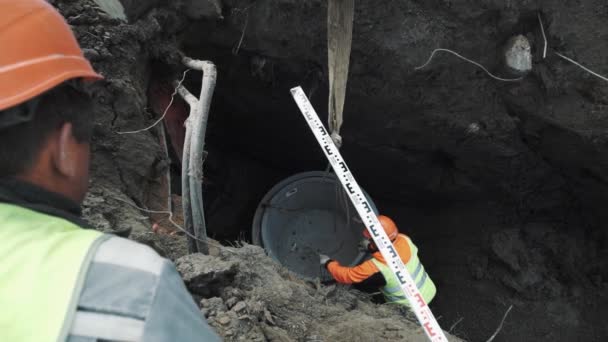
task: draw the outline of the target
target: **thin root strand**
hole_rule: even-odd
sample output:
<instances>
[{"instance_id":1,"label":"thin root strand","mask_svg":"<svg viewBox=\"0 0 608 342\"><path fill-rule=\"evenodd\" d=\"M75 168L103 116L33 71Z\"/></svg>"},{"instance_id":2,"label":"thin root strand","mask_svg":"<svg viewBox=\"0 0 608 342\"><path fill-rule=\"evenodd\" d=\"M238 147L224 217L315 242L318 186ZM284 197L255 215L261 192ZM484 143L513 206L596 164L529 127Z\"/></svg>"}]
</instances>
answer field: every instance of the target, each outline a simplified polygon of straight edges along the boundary
<instances>
[{"instance_id":1,"label":"thin root strand","mask_svg":"<svg viewBox=\"0 0 608 342\"><path fill-rule=\"evenodd\" d=\"M608 77L602 75L593 71L577 62L572 59L561 54L557 52L555 52L555 54L567 61L575 65L589 73L607 82L608 82Z\"/></svg>"},{"instance_id":2,"label":"thin root strand","mask_svg":"<svg viewBox=\"0 0 608 342\"><path fill-rule=\"evenodd\" d=\"M151 210L144 208L138 206L125 200L115 197L111 197L112 199L126 204L139 210L147 213L158 214L165 214L169 215L168 220L173 226L191 238L198 241L205 242L217 247L225 247L220 244L215 243L212 241L204 241L199 239L174 221L173 218L173 212L169 211L160 210ZM234 253L233 251L228 250L229 252Z\"/></svg>"},{"instance_id":3,"label":"thin root strand","mask_svg":"<svg viewBox=\"0 0 608 342\"><path fill-rule=\"evenodd\" d=\"M492 342L496 337L502 329L505 321L508 315L512 309L514 305L510 305L510 306L506 311L498 327L494 333L486 342Z\"/></svg>"},{"instance_id":4,"label":"thin root strand","mask_svg":"<svg viewBox=\"0 0 608 342\"><path fill-rule=\"evenodd\" d=\"M433 51L427 62L420 66L415 68L415 70L419 70L424 68L429 65L437 52L447 52L456 56L461 59L474 65L480 68L487 74L492 78L499 81L508 82L515 82L519 81L523 79L522 77L516 78L503 78L492 74L489 70L479 63L465 57L454 51L448 49L438 48Z\"/></svg>"},{"instance_id":5,"label":"thin root strand","mask_svg":"<svg viewBox=\"0 0 608 342\"><path fill-rule=\"evenodd\" d=\"M186 76L186 75L190 69L186 69L188 70L185 70L182 77L174 91L171 97L171 99L168 105L164 111L160 118L151 125L145 128L138 130L133 131L129 131L117 132L117 134L121 135L130 134L134 134L139 133L150 130L160 123L165 117L168 111L172 105L174 101L175 95L176 95L181 84L184 80Z\"/></svg>"},{"instance_id":6,"label":"thin root strand","mask_svg":"<svg viewBox=\"0 0 608 342\"><path fill-rule=\"evenodd\" d=\"M548 42L544 28L544 27L540 12L537 14L541 30L542 35L544 40L543 59L545 59L547 55L548 43Z\"/></svg>"}]
</instances>

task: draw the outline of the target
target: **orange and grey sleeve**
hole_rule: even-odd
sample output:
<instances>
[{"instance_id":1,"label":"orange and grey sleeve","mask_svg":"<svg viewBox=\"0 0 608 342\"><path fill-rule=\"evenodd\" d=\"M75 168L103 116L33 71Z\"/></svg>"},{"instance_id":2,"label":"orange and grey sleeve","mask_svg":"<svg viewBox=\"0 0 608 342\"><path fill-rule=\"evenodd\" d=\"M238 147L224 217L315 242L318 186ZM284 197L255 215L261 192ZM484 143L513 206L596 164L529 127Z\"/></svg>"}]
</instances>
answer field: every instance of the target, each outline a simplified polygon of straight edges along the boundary
<instances>
[{"instance_id":1,"label":"orange and grey sleeve","mask_svg":"<svg viewBox=\"0 0 608 342\"><path fill-rule=\"evenodd\" d=\"M372 261L373 260L368 260L355 267L347 267L340 265L340 263L334 260L328 262L326 266L328 271L337 282L344 284L348 284L359 283L365 280L373 275L379 271Z\"/></svg>"}]
</instances>

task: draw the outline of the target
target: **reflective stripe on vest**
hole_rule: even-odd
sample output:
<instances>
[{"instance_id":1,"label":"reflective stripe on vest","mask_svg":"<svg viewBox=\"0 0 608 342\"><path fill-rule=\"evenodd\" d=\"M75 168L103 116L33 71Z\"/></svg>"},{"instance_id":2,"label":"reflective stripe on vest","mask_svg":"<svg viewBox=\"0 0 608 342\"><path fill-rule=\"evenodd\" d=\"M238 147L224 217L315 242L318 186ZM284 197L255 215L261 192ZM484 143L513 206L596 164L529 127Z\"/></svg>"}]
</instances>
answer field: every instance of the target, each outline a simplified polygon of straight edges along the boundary
<instances>
[{"instance_id":1,"label":"reflective stripe on vest","mask_svg":"<svg viewBox=\"0 0 608 342\"><path fill-rule=\"evenodd\" d=\"M436 287L426 272L418 257L418 249L409 238L404 235L400 234L398 238L402 238L407 239L411 252L410 260L405 264L406 268L416 283L416 285L424 299L428 303L433 299L436 293ZM400 286L399 282L388 266L373 257L372 260L382 274L386 282L386 285L380 289L388 302L401 304L409 306L409 304Z\"/></svg>"},{"instance_id":2,"label":"reflective stripe on vest","mask_svg":"<svg viewBox=\"0 0 608 342\"><path fill-rule=\"evenodd\" d=\"M0 334L2 341L61 341L65 340L74 316L80 293L89 264L94 245L104 240L100 232L82 229L69 221L40 213L14 205L0 204L0 308Z\"/></svg>"}]
</instances>

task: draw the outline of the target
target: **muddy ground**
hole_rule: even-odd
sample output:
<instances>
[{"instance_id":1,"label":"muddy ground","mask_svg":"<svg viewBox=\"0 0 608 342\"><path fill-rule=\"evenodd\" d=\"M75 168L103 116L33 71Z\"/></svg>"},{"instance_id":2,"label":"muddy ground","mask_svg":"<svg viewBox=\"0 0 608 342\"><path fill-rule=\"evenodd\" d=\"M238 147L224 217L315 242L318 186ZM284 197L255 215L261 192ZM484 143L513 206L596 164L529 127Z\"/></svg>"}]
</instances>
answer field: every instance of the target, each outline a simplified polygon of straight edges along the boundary
<instances>
[{"instance_id":1,"label":"muddy ground","mask_svg":"<svg viewBox=\"0 0 608 342\"><path fill-rule=\"evenodd\" d=\"M608 312L608 255L604 204L608 198L607 118L608 84L558 57L555 52L563 53L604 75L608 74L608 5L602 0L554 1L434 1L390 0L381 3L358 0L345 116L343 153L358 179L375 200L380 210L394 216L400 227L418 242L423 262L440 290L433 307L443 327L464 338L475 341L490 337L508 306L514 306L497 341L524 340L547 341L604 341L608 335L603 319ZM107 78L93 89L97 100L91 190L86 202L87 216L99 229L126 234L152 245L174 261L185 254L184 237L152 233L154 222L169 227L166 215L148 215L132 205L166 211L166 171L179 174L179 161L164 154L159 127L132 134L122 134L147 127L159 117L150 89L155 85L181 78L180 51L193 57L213 60L218 66L218 82L209 127L205 193L210 234L221 241L249 240L251 220L259 200L274 183L297 172L324 169L326 163L288 94L291 87L301 84L322 116L327 100L324 1L267 0L181 1L123 1L127 20L113 18L99 9L93 0L52 1L65 15L95 67ZM346 307L340 298L356 298L355 294L343 291L323 303L325 288L293 281L278 271L267 276L303 295L310 296L320 311L303 311L271 301L262 303L269 312L275 304L275 325L297 340L311 340L315 329L337 334L364 335L371 315L380 314L393 324L407 324L397 315L357 297L362 306L347 310L346 320L331 318L321 322L316 315L325 311L337 316ZM505 83L491 79L482 71L450 55L438 55L426 69L416 71L435 48L450 48L485 65L498 75L509 76L501 64L502 45L514 34L524 34L532 43L533 71L520 82ZM256 307L257 296L274 287L261 273L274 266L251 246L218 258L244 264L253 252L263 267L246 271L242 277L261 277L255 285L236 298ZM212 305L225 306L230 317L229 293L218 291ZM548 56L543 59L539 12L550 44ZM199 77L192 71L185 80L188 88L197 89ZM258 323L268 324L263 311L255 310ZM339 329L342 321L358 322ZM214 5L193 8L194 3Z\"/></svg>"}]
</instances>

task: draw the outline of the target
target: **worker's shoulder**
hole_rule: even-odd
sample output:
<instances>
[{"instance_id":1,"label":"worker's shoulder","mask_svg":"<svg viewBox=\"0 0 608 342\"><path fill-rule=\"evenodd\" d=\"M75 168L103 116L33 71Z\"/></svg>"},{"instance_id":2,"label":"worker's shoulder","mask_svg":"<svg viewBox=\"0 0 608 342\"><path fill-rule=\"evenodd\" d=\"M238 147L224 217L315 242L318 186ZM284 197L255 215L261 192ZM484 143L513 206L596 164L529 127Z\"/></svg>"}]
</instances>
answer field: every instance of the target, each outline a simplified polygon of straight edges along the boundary
<instances>
[{"instance_id":1,"label":"worker's shoulder","mask_svg":"<svg viewBox=\"0 0 608 342\"><path fill-rule=\"evenodd\" d=\"M115 268L121 268L135 272L141 272L150 273L157 276L161 274L164 267L171 263L166 259L162 257L151 248L143 244L127 239L115 236L110 236L98 245L92 257L92 262L95 266L100 264L111 266Z\"/></svg>"},{"instance_id":2,"label":"worker's shoulder","mask_svg":"<svg viewBox=\"0 0 608 342\"><path fill-rule=\"evenodd\" d=\"M408 244L408 246L411 242L411 238L408 235L401 233L400 232L397 238L394 243L395 244Z\"/></svg>"},{"instance_id":3,"label":"worker's shoulder","mask_svg":"<svg viewBox=\"0 0 608 342\"><path fill-rule=\"evenodd\" d=\"M402 238L407 240L411 238L407 235L403 233L399 233L398 236L398 238Z\"/></svg>"},{"instance_id":4,"label":"worker's shoulder","mask_svg":"<svg viewBox=\"0 0 608 342\"><path fill-rule=\"evenodd\" d=\"M95 313L103 313L109 315L124 315L145 320L154 304L154 300L164 284L176 277L171 263L157 254L154 250L149 247L127 239L114 236L106 236L91 252L91 258L83 284L77 310Z\"/></svg>"},{"instance_id":5,"label":"worker's shoulder","mask_svg":"<svg viewBox=\"0 0 608 342\"><path fill-rule=\"evenodd\" d=\"M74 321L70 335L76 337L67 341L80 341L79 336L91 337L90 340L133 341L215 341L213 333L204 322L203 317L184 284L172 262L159 256L153 249L145 245L123 238L113 236L104 238L91 252L91 260L81 289Z\"/></svg>"}]
</instances>

